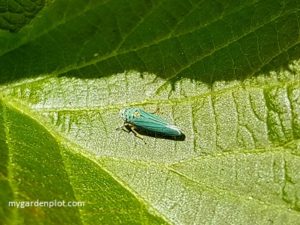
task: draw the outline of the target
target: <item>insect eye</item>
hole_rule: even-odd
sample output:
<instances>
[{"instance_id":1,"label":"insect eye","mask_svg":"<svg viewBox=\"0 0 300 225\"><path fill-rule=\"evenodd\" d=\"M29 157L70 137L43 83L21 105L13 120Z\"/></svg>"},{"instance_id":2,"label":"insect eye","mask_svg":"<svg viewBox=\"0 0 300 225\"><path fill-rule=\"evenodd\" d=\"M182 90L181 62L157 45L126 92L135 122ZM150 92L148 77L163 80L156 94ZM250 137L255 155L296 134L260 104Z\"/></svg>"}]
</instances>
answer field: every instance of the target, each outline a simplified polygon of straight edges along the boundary
<instances>
[{"instance_id":1,"label":"insect eye","mask_svg":"<svg viewBox=\"0 0 300 225\"><path fill-rule=\"evenodd\" d=\"M125 109L121 109L123 110L120 110L119 114L121 117L121 118L125 119L126 115L125 117Z\"/></svg>"},{"instance_id":2,"label":"insect eye","mask_svg":"<svg viewBox=\"0 0 300 225\"><path fill-rule=\"evenodd\" d=\"M136 111L133 113L134 117L140 117L140 113L137 111Z\"/></svg>"}]
</instances>

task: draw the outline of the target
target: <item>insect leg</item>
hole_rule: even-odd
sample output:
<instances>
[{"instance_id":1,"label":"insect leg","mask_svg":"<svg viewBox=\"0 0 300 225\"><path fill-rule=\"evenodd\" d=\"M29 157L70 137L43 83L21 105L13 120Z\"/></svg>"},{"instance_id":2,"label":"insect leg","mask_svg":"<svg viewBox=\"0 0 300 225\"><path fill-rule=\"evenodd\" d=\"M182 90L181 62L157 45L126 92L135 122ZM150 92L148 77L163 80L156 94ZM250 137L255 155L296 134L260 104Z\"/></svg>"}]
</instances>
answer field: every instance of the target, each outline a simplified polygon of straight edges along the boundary
<instances>
[{"instance_id":1,"label":"insect leg","mask_svg":"<svg viewBox=\"0 0 300 225\"><path fill-rule=\"evenodd\" d=\"M143 140L143 137L136 131L134 127L132 127L131 130L134 134L135 136Z\"/></svg>"},{"instance_id":2,"label":"insect leg","mask_svg":"<svg viewBox=\"0 0 300 225\"><path fill-rule=\"evenodd\" d=\"M115 129L118 130L122 130L128 133L129 133L132 131L127 129L128 125L127 127L125 124L122 126Z\"/></svg>"},{"instance_id":3,"label":"insect leg","mask_svg":"<svg viewBox=\"0 0 300 225\"><path fill-rule=\"evenodd\" d=\"M136 137L140 139L146 144L145 140L143 139L142 135L139 134L136 130L135 126L131 124L127 123L124 124L125 128L129 128L131 130L128 132L132 131Z\"/></svg>"},{"instance_id":4,"label":"insect leg","mask_svg":"<svg viewBox=\"0 0 300 225\"><path fill-rule=\"evenodd\" d=\"M135 130L135 126L129 123L127 123L125 122L123 126L116 128L116 130L122 130L128 133L133 132L134 135L138 138L142 140L143 140L144 143L146 144L146 143L143 138L142 135L141 135Z\"/></svg>"}]
</instances>

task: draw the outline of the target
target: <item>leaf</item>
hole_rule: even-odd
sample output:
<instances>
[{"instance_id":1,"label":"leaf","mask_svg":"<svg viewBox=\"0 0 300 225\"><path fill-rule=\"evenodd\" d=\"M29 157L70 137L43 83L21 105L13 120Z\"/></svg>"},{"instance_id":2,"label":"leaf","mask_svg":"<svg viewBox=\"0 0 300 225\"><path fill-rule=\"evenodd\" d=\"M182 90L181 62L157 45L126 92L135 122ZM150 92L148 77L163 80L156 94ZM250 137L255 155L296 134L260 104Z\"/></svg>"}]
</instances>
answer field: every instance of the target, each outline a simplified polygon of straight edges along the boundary
<instances>
[{"instance_id":1,"label":"leaf","mask_svg":"<svg viewBox=\"0 0 300 225\"><path fill-rule=\"evenodd\" d=\"M8 30L11 32L16 32L18 31L33 19L44 6L45 2L44 0L30 1L24 1L20 2L16 0L6 1L1 0L0 5L0 29Z\"/></svg>"},{"instance_id":2,"label":"leaf","mask_svg":"<svg viewBox=\"0 0 300 225\"><path fill-rule=\"evenodd\" d=\"M187 1L86 1L50 1L33 21L16 33L0 32L0 39L0 163L0 183L1 197L0 220L7 224L206 224L297 224L300 218L300 159L300 108L299 1L244 1L239 4L235 2ZM131 134L115 130L123 123L119 115L119 109L132 106L143 108L151 113L159 108L160 116L180 127L186 135L186 141L174 141L144 136L146 145ZM8 202L41 201L75 201L85 203L80 207L9 207Z\"/></svg>"}]
</instances>

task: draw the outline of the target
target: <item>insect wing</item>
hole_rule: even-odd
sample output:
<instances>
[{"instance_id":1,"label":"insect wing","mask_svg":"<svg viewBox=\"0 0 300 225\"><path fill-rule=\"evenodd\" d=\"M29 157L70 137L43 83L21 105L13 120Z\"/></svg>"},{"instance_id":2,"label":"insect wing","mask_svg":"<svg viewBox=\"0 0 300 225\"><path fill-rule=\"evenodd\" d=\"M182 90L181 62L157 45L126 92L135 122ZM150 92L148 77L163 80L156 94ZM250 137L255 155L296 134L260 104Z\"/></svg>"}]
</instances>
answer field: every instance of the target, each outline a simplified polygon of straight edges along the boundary
<instances>
[{"instance_id":1,"label":"insect wing","mask_svg":"<svg viewBox=\"0 0 300 225\"><path fill-rule=\"evenodd\" d=\"M178 136L182 135L182 133L176 126L172 125L171 125L156 115L154 114L148 113L142 110L140 110L140 116L133 119L131 122L133 124L139 128L153 132L160 133L169 136Z\"/></svg>"}]
</instances>

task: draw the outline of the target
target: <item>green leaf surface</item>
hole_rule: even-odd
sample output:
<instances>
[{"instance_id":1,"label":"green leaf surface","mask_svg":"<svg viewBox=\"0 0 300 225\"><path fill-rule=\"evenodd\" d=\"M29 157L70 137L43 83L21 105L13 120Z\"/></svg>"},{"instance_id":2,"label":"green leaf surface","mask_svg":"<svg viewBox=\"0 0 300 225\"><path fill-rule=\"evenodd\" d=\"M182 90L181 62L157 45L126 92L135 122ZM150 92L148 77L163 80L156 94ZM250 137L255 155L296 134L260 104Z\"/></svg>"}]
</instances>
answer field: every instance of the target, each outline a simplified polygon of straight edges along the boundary
<instances>
[{"instance_id":1,"label":"green leaf surface","mask_svg":"<svg viewBox=\"0 0 300 225\"><path fill-rule=\"evenodd\" d=\"M39 0L31 1L27 0L23 1L17 0L1 0L0 3L0 29L7 30L11 32L16 32L18 31L32 20L44 6L45 4L45 0Z\"/></svg>"},{"instance_id":2,"label":"green leaf surface","mask_svg":"<svg viewBox=\"0 0 300 225\"><path fill-rule=\"evenodd\" d=\"M85 1L74 0L70 1L49 1L33 20L16 33L0 31L0 219L5 224L299 224L300 218L300 49L300 1L293 1L191 1L162 0L150 1ZM186 136L186 141L175 141L144 136L145 144L133 135L115 129L124 124L119 115L120 109L131 106L143 108L151 113L159 109L159 116L179 126ZM81 207L9 207L8 201L38 201L76 201L86 203Z\"/></svg>"}]
</instances>

